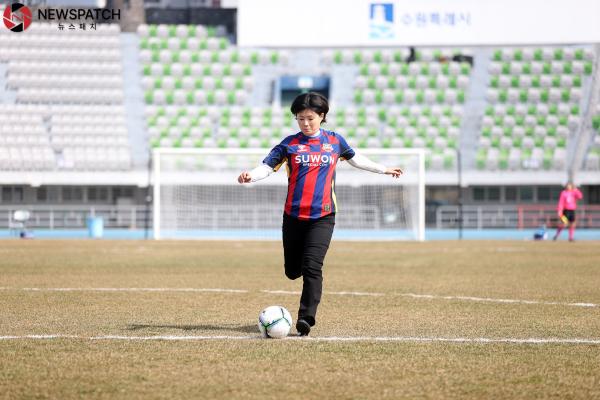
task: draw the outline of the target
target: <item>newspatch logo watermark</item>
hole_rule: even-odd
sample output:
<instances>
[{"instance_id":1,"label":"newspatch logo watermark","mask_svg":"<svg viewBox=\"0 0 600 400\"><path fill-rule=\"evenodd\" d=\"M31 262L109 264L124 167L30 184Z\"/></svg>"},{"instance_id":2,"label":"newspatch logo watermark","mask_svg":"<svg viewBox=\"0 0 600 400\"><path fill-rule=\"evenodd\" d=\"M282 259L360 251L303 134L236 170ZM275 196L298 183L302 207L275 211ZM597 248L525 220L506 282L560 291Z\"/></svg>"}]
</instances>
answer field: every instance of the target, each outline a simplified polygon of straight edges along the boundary
<instances>
[{"instance_id":1,"label":"newspatch logo watermark","mask_svg":"<svg viewBox=\"0 0 600 400\"><path fill-rule=\"evenodd\" d=\"M75 30L77 24L80 30L86 30L86 23L90 23L90 30L96 30L96 23L112 23L119 22L121 18L121 9L95 8L52 8L44 7L46 4L46 0L39 1L33 0L20 0L28 5L20 3L13 3L5 7L3 14L3 20L5 27L14 32L23 32L31 25L33 17L32 8L36 13L37 21L51 22L56 21L59 31L65 30L65 25L68 25L68 30Z\"/></svg>"},{"instance_id":2,"label":"newspatch logo watermark","mask_svg":"<svg viewBox=\"0 0 600 400\"><path fill-rule=\"evenodd\" d=\"M26 6L20 3L14 3L10 5L7 5L4 11L3 16L3 20L4 24L7 28L13 32L22 32L26 30L31 24L32 20L32 13L30 9Z\"/></svg>"}]
</instances>

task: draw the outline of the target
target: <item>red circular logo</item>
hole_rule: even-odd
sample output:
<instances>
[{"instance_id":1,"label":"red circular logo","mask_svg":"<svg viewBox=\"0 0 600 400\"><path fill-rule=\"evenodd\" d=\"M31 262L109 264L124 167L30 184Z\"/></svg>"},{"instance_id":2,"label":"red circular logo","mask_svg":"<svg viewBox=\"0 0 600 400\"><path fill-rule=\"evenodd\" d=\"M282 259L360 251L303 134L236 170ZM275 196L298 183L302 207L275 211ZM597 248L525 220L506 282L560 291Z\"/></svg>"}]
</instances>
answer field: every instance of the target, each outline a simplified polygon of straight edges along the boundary
<instances>
[{"instance_id":1,"label":"red circular logo","mask_svg":"<svg viewBox=\"0 0 600 400\"><path fill-rule=\"evenodd\" d=\"M4 9L3 17L4 25L13 32L22 32L28 28L31 24L32 20L32 14L30 9L26 6L22 4L18 3L14 3Z\"/></svg>"}]
</instances>

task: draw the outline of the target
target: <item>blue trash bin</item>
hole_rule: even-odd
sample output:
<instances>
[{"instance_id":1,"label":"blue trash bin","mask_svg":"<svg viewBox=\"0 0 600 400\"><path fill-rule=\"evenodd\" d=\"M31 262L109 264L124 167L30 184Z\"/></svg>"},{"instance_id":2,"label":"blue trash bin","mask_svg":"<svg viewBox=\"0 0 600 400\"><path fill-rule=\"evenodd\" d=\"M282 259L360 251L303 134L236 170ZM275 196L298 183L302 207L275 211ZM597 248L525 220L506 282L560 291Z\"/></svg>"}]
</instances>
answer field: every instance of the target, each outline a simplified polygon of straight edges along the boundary
<instances>
[{"instance_id":1,"label":"blue trash bin","mask_svg":"<svg viewBox=\"0 0 600 400\"><path fill-rule=\"evenodd\" d=\"M102 238L103 234L103 218L101 217L91 216L87 218L87 222L88 232L90 238Z\"/></svg>"}]
</instances>

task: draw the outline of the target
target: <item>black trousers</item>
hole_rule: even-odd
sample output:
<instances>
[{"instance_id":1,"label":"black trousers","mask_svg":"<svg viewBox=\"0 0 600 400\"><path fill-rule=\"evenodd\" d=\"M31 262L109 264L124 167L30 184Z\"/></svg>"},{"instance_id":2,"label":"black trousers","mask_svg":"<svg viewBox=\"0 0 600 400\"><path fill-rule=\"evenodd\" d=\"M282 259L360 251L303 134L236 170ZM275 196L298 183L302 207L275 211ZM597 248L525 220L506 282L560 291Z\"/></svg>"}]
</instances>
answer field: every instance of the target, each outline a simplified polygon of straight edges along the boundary
<instances>
[{"instance_id":1,"label":"black trousers","mask_svg":"<svg viewBox=\"0 0 600 400\"><path fill-rule=\"evenodd\" d=\"M329 247L335 223L335 214L331 214L315 220L300 220L284 213L282 230L283 238L285 275L292 281L303 276L303 286L298 315L298 319L303 319L311 325L315 325L316 311L322 295L322 269L324 259Z\"/></svg>"},{"instance_id":2,"label":"black trousers","mask_svg":"<svg viewBox=\"0 0 600 400\"><path fill-rule=\"evenodd\" d=\"M565 209L564 211L563 209L563 214L567 219L570 223L576 222L575 221L576 219L575 214L575 210L569 210Z\"/></svg>"}]
</instances>

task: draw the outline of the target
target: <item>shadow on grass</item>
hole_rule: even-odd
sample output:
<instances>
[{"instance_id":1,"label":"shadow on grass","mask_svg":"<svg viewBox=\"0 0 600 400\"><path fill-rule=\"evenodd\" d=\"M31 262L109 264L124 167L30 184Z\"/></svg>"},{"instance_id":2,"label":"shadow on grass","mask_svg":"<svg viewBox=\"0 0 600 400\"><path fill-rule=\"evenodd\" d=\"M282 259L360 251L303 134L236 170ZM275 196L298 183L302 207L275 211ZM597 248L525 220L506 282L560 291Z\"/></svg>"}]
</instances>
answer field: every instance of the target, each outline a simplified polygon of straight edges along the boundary
<instances>
[{"instance_id":1,"label":"shadow on grass","mask_svg":"<svg viewBox=\"0 0 600 400\"><path fill-rule=\"evenodd\" d=\"M131 324L127 326L127 330L134 331L149 329L153 330L160 329L175 329L185 331L233 331L245 333L254 333L258 332L258 328L256 324L246 325L233 325L229 324L217 325L206 324L198 325L179 325L157 324Z\"/></svg>"}]
</instances>

